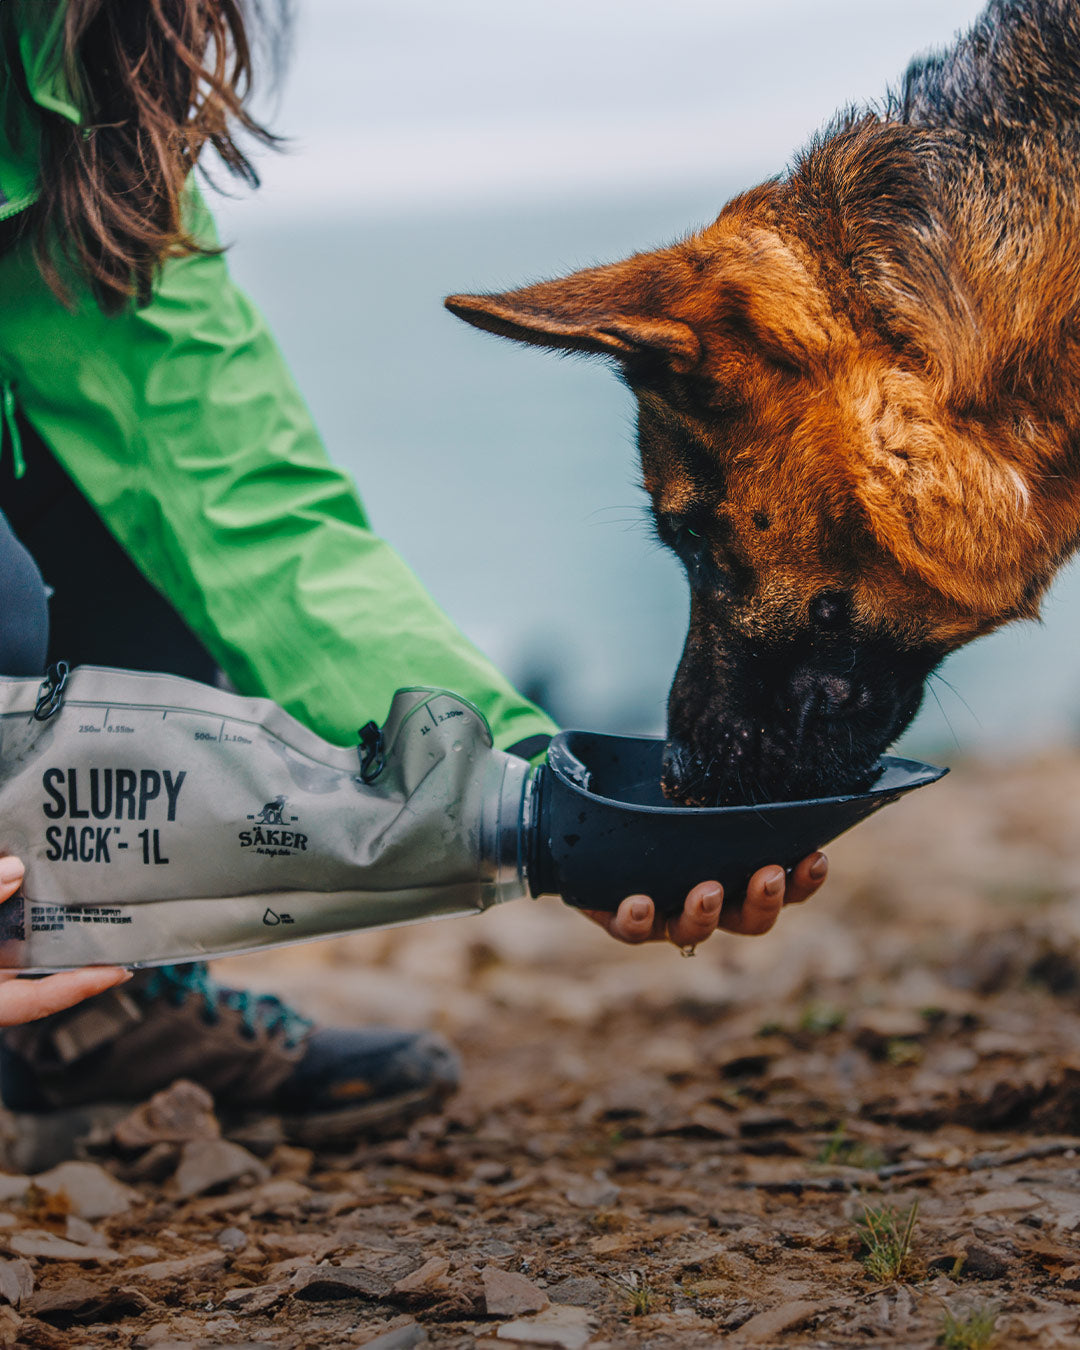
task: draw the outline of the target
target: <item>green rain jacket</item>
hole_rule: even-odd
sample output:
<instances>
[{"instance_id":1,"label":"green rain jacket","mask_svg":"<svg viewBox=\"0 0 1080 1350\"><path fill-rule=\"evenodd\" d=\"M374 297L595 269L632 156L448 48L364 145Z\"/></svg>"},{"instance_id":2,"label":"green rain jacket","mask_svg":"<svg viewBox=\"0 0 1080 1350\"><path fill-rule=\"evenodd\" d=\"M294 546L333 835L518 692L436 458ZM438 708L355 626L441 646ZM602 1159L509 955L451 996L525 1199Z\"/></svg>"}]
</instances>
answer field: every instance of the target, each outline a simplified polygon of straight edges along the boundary
<instances>
[{"instance_id":1,"label":"green rain jacket","mask_svg":"<svg viewBox=\"0 0 1080 1350\"><path fill-rule=\"evenodd\" d=\"M59 303L37 273L28 247L18 246L0 258L0 364L6 448L23 472L14 413L17 407L50 447L138 567L181 614L240 692L270 697L323 737L340 744L355 743L357 727L370 718L382 722L397 687L423 685L447 688L473 702L485 716L501 749L555 729L458 631L391 547L373 533L350 478L330 463L311 417L260 314L231 281L223 257L198 255L166 261L150 304L107 317L100 312L87 288L75 292L75 313ZM26 109L0 49L0 220L32 204L37 184L36 118L54 116L82 120L59 60L63 4L53 0L1 0L16 16L17 51L36 110ZM204 242L216 242L212 218L193 188L189 211L194 234Z\"/></svg>"}]
</instances>

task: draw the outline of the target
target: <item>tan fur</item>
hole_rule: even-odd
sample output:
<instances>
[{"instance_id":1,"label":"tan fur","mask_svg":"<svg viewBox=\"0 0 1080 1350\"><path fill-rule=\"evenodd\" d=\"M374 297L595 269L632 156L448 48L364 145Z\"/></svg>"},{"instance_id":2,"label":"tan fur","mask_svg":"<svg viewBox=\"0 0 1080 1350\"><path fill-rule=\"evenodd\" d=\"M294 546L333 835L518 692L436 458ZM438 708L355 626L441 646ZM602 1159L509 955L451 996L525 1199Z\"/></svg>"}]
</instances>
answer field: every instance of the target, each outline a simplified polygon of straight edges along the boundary
<instances>
[{"instance_id":1,"label":"tan fur","mask_svg":"<svg viewBox=\"0 0 1080 1350\"><path fill-rule=\"evenodd\" d=\"M523 340L631 357L644 351L662 352L673 371L693 381L669 416L682 418L725 468L729 492L725 512L763 584L761 604L793 608L816 592L855 586L859 614L870 624L952 647L1014 616L1035 614L1038 597L1080 528L1080 491L1074 475L1064 482L1060 472L1080 411L1074 392L1080 379L1075 350L1067 372L1044 370L1061 350L1037 341L1039 321L1063 329L1060 249L1051 241L1051 267L1013 260L1027 286L1001 289L1002 263L995 251L975 252L962 299L916 295L885 271L878 284L893 294L904 339L919 344L921 361L879 332L857 297L841 292L786 217L783 188L759 188L729 205L713 225L681 244L500 297L452 297L448 304L470 321ZM1067 385L1061 407L1018 403L1014 392L996 383L1021 349L1027 360L1016 372L1026 388ZM645 458L646 485L662 510L672 510L665 481L678 467ZM748 522L755 508L769 512L774 522L766 544ZM974 296L979 300L981 347L968 335ZM987 314L1004 308L998 332Z\"/></svg>"}]
</instances>

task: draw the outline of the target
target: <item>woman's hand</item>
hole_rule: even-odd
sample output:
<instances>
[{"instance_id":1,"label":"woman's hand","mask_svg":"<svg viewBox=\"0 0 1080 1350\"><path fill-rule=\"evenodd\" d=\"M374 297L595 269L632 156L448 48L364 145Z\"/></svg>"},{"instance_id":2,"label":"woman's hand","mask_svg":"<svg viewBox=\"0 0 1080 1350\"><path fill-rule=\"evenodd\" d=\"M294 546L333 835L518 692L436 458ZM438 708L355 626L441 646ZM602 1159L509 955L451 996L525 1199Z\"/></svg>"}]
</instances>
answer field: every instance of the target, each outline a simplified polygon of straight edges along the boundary
<instances>
[{"instance_id":1,"label":"woman's hand","mask_svg":"<svg viewBox=\"0 0 1080 1350\"><path fill-rule=\"evenodd\" d=\"M670 919L657 915L651 897L635 894L624 899L616 913L601 911L581 911L617 940L632 944L668 939L681 948L693 947L708 938L718 927L729 932L746 935L763 935L773 927L784 905L803 902L818 890L827 876L828 863L824 853L815 853L802 860L793 870L789 879L781 867L773 865L761 869L752 876L742 905L724 899L722 886L714 881L702 882L688 894L681 914Z\"/></svg>"},{"instance_id":2,"label":"woman's hand","mask_svg":"<svg viewBox=\"0 0 1080 1350\"><path fill-rule=\"evenodd\" d=\"M67 972L38 979L17 979L15 972L0 972L0 1027L12 1026L35 1020L62 1010L129 979L132 973L119 967L103 967ZM24 877L24 866L18 858L7 856L0 858L0 903L9 900L18 890Z\"/></svg>"}]
</instances>

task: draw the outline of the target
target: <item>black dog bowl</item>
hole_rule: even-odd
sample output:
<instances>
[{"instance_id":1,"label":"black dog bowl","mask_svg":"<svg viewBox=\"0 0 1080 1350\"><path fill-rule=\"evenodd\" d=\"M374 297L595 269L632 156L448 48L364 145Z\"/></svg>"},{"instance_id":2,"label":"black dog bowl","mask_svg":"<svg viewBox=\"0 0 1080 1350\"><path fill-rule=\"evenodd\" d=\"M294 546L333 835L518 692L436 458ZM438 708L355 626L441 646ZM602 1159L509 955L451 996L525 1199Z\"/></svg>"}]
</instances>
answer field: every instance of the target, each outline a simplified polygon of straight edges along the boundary
<instances>
[{"instance_id":1,"label":"black dog bowl","mask_svg":"<svg viewBox=\"0 0 1080 1350\"><path fill-rule=\"evenodd\" d=\"M650 894L663 914L679 913L689 890L703 880L719 880L729 897L741 897L752 874L767 863L788 867L899 797L941 778L948 770L906 759L883 757L877 781L866 792L807 800L721 808L678 807L666 802L660 787L663 740L573 731L560 733L551 742L547 763L538 773L534 794L532 848L528 866L530 888L534 894L557 894L574 907L613 911L629 893Z\"/></svg>"}]
</instances>

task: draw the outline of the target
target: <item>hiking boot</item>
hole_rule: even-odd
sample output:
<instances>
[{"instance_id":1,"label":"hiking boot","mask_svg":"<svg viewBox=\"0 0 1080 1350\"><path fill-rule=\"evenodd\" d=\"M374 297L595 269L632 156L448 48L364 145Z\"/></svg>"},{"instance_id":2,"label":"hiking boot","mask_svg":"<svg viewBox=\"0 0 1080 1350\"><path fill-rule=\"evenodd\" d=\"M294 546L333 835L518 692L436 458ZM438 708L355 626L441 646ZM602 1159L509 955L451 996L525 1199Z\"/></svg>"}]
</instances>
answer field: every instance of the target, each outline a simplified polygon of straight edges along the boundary
<instances>
[{"instance_id":1,"label":"hiking boot","mask_svg":"<svg viewBox=\"0 0 1080 1350\"><path fill-rule=\"evenodd\" d=\"M0 1046L0 1096L15 1122L15 1137L8 1162L23 1172L37 1172L82 1152L89 1140L102 1138L134 1106L181 1077L197 1082L211 1092L224 1132L234 1135L257 1125L260 1139L277 1137L311 1147L346 1146L366 1135L391 1133L416 1116L436 1109L457 1087L460 1062L451 1047L437 1035L386 1029L319 1029L276 997L223 988L211 980L204 964L141 970L129 983L52 1017L5 1031Z\"/></svg>"}]
</instances>

